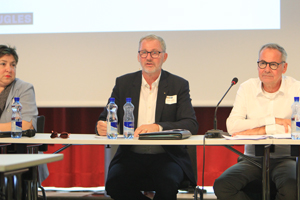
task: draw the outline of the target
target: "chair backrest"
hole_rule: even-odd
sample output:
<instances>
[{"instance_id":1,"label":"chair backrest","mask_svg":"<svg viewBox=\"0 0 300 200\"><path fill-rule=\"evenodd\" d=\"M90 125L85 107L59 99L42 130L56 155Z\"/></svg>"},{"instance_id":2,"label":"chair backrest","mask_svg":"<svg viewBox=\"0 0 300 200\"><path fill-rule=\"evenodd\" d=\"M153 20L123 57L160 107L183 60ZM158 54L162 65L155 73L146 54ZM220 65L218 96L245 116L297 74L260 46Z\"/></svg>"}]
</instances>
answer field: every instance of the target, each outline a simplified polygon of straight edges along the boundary
<instances>
[{"instance_id":1,"label":"chair backrest","mask_svg":"<svg viewBox=\"0 0 300 200\"><path fill-rule=\"evenodd\" d=\"M41 115L42 116L38 116L37 119L37 131L36 129L37 133L44 133L45 118L45 116Z\"/></svg>"},{"instance_id":2,"label":"chair backrest","mask_svg":"<svg viewBox=\"0 0 300 200\"><path fill-rule=\"evenodd\" d=\"M44 133L45 120L45 116L41 115L42 116L38 116L37 119L37 133ZM48 150L48 146L47 144L43 144L39 146L38 149L40 151L46 151Z\"/></svg>"}]
</instances>

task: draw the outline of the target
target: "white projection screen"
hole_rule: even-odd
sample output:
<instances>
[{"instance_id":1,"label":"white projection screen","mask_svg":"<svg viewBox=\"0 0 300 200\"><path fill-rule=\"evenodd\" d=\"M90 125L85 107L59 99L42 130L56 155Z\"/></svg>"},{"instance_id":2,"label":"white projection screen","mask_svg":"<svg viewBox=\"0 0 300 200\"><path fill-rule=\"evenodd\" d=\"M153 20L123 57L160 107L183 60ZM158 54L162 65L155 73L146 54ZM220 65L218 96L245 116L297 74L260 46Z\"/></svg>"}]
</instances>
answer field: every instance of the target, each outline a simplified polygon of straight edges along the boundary
<instances>
[{"instance_id":1,"label":"white projection screen","mask_svg":"<svg viewBox=\"0 0 300 200\"><path fill-rule=\"evenodd\" d=\"M195 107L216 105L230 85L232 78L237 77L240 81L231 90L223 101L221 106L232 106L239 84L253 77L257 77L257 66L258 50L263 44L273 42L277 43L284 47L288 54L288 69L286 74L300 80L299 54L300 38L300 0L254 0L250 1L240 0L155 0L151 1L129 0L87 0L83 1L75 0L13 0L5 2L5 6L0 7L0 44L15 46L19 55L19 62L17 68L17 77L34 85L38 107L105 107L115 82L115 78L124 74L140 70L140 66L137 60L138 42L141 37L151 33L159 35L165 39L169 56L162 68L188 80L190 84L192 102Z\"/></svg>"}]
</instances>

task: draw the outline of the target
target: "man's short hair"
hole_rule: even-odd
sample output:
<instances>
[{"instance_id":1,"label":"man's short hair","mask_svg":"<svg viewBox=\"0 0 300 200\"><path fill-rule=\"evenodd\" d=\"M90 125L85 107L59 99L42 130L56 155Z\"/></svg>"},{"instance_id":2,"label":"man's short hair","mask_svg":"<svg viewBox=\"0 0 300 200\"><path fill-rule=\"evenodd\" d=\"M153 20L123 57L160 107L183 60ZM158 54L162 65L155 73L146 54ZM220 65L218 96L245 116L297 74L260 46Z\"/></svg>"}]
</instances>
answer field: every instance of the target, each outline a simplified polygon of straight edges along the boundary
<instances>
[{"instance_id":1,"label":"man's short hair","mask_svg":"<svg viewBox=\"0 0 300 200\"><path fill-rule=\"evenodd\" d=\"M268 48L269 49L277 49L280 53L281 51L282 57L281 55L281 60L286 62L287 56L287 54L284 48L279 45L275 43L270 43L263 45L259 51L259 57L261 52L261 51Z\"/></svg>"},{"instance_id":2,"label":"man's short hair","mask_svg":"<svg viewBox=\"0 0 300 200\"><path fill-rule=\"evenodd\" d=\"M12 55L14 58L16 62L17 64L18 62L18 56L16 52L16 50L13 46L13 48L5 45L0 45L0 58L4 56L5 55Z\"/></svg>"},{"instance_id":3,"label":"man's short hair","mask_svg":"<svg viewBox=\"0 0 300 200\"><path fill-rule=\"evenodd\" d=\"M159 36L152 34L148 34L150 35L147 35L141 38L139 42L139 49L140 51L140 47L143 40L158 40L160 42L161 46L163 52L166 52L166 45L164 39Z\"/></svg>"}]
</instances>

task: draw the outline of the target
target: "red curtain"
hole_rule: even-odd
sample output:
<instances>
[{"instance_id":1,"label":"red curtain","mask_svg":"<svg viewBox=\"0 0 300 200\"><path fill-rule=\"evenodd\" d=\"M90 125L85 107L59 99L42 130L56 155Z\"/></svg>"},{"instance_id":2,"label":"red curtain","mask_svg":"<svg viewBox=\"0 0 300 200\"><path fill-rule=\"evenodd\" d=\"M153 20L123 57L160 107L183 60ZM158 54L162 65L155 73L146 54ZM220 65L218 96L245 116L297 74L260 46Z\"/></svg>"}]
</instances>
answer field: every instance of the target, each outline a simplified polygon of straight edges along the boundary
<instances>
[{"instance_id":1,"label":"red curtain","mask_svg":"<svg viewBox=\"0 0 300 200\"><path fill-rule=\"evenodd\" d=\"M67 187L91 187L104 186L104 145L74 145L60 152L64 154L64 159L61 161L47 164L50 173L49 177L41 184L44 186ZM81 133L85 133L94 134L95 126L99 115L103 110L103 108L39 108L39 115L44 115L46 119L45 126L45 133L49 133L54 130L58 132L66 131L72 134ZM222 146L205 146L205 159L204 186L212 186L216 178L226 169L232 165L235 164L238 156L234 153ZM198 134L203 134L208 130L213 128L214 107L197 107L195 109L199 126ZM218 129L226 131L226 119L231 111L231 107L222 107L218 109ZM203 153L203 147L198 145L197 150L198 176L198 185L202 185ZM44 153L53 153L64 146L62 145L48 145L48 151ZM243 152L243 146L236 146L236 149Z\"/></svg>"},{"instance_id":2,"label":"red curtain","mask_svg":"<svg viewBox=\"0 0 300 200\"><path fill-rule=\"evenodd\" d=\"M220 176L225 170L237 162L238 155L234 153L226 148L222 146L207 146L205 147L205 151L204 182L204 186L211 186L214 184L214 180ZM203 146L198 146L197 149L197 158L198 176L198 180L197 178L198 185L202 186L203 162ZM238 145L240 146L235 146L233 147L241 152L245 151L244 150L244 146L242 145Z\"/></svg>"}]
</instances>

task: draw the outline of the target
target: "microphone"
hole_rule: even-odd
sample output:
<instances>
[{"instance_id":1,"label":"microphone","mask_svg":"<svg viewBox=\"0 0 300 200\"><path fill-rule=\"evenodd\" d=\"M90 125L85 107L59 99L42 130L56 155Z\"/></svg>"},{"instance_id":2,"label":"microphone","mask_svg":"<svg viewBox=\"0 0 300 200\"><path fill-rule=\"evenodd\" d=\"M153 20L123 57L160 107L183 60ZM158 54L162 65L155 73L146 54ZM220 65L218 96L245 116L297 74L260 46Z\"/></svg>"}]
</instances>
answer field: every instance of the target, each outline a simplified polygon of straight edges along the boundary
<instances>
[{"instance_id":1,"label":"microphone","mask_svg":"<svg viewBox=\"0 0 300 200\"><path fill-rule=\"evenodd\" d=\"M219 105L227 94L233 85L235 85L238 81L238 77L237 79L236 77L232 79L230 87L228 89L221 99L218 103L215 109L214 118L214 124L213 129L206 132L205 135L206 138L222 138L222 135L227 135L229 134L221 130L218 130L217 127L217 117L216 117L218 106L219 108Z\"/></svg>"}]
</instances>

